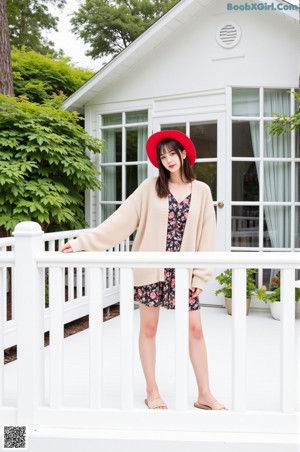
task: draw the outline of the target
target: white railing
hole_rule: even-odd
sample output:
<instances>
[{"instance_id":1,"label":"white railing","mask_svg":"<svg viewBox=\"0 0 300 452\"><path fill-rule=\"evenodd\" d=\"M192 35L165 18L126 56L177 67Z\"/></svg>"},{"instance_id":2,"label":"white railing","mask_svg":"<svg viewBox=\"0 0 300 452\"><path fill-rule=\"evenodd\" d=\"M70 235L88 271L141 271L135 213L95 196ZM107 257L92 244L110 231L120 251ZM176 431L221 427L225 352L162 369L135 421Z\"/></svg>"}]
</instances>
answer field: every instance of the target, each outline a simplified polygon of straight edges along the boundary
<instances>
[{"instance_id":1,"label":"white railing","mask_svg":"<svg viewBox=\"0 0 300 452\"><path fill-rule=\"evenodd\" d=\"M87 270L81 267L73 268L74 267L65 269L66 288L64 298L64 324L80 318L88 314L88 296L86 291L85 276ZM10 313L7 312L8 302L3 302L4 318L6 319L4 327L4 349L16 345L15 299L14 274L14 270L13 266L8 266L3 269L2 281L0 287L4 299L9 297L10 303ZM119 301L119 273L114 269L108 269L104 275L104 298L103 307L106 308ZM80 233L89 231L89 229L81 229L79 230L63 231L52 233L47 233L43 235L44 250L53 252L58 250L66 241L77 237ZM0 239L0 252L7 253L14 251L14 247L15 241L14 237ZM45 309L44 314L45 318L44 327L44 332L49 331L48 291L46 290L44 294ZM114 251L122 251L128 248L127 241L112 249ZM46 288L48 288L48 270L46 269L44 277Z\"/></svg>"},{"instance_id":2,"label":"white railing","mask_svg":"<svg viewBox=\"0 0 300 452\"><path fill-rule=\"evenodd\" d=\"M20 223L15 230L15 251L10 253L0 253L0 283L3 284L3 270L8 266L14 266L17 328L18 362L17 376L18 382L17 405L12 407L3 406L3 383L0 392L0 415L6 424L24 424L30 427L51 427L135 429L138 421L139 429L195 431L244 432L279 433L297 433L299 417L295 410L295 304L294 300L295 270L300 268L300 258L298 253L141 253L90 252L66 254L44 251L43 234L36 223ZM184 302L188 292L188 268L203 267L233 268L232 367L232 411L201 413L201 425L199 428L199 413L187 409L188 323L188 304ZM174 267L176 271L176 299L183 301L176 304L176 350L175 389L176 410L134 410L133 397L133 321L134 305L132 299L133 278L132 269L139 267ZM282 319L281 324L281 406L279 412L248 412L246 404L246 358L247 354L246 333L246 268L281 268ZM89 382L89 408L66 408L63 403L63 323L63 311L66 268L88 268L89 308L89 341L90 347ZM120 268L121 382L121 401L119 409L102 408L102 381L103 359L101 351L102 336L103 272L114 267ZM50 353L49 404L45 404L44 323L43 289L45 268L49 269L50 333ZM0 382L4 379L3 364L0 368ZM3 328L0 334L0 346L3 346ZM4 322L2 308L0 318L1 326ZM3 292L0 292L0 301L3 302Z\"/></svg>"}]
</instances>

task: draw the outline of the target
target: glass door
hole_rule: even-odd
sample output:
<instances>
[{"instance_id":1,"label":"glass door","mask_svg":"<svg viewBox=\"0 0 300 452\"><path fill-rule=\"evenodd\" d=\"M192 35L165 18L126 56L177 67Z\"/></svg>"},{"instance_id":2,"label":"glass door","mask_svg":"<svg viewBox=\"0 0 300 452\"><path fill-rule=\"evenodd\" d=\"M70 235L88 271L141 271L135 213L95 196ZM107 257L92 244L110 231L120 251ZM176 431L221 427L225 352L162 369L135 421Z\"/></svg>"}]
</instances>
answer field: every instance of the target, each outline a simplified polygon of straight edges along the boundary
<instances>
[{"instance_id":1,"label":"glass door","mask_svg":"<svg viewBox=\"0 0 300 452\"><path fill-rule=\"evenodd\" d=\"M225 114L213 115L215 116L206 115L196 116L198 118L185 116L182 118L176 117L176 119L171 117L154 120L154 131L172 129L179 130L187 134L192 140L196 148L197 154L196 161L194 168L197 180L205 182L210 188L212 193L217 221L217 251L225 251L225 221L226 201L224 197L226 192L225 187L226 183L225 178ZM206 286L201 298L202 304L214 305L223 304L223 301L214 295L217 286L214 277Z\"/></svg>"},{"instance_id":2,"label":"glass door","mask_svg":"<svg viewBox=\"0 0 300 452\"><path fill-rule=\"evenodd\" d=\"M271 135L270 126L276 114L291 116L295 111L295 100L293 94L287 89L262 88L231 88L231 100L232 110L230 119L231 125L228 129L228 135L232 134L231 168L227 169L228 174L232 173L232 184L231 191L228 195L228 201L231 205L231 219L232 227L231 242L227 248L235 252L249 251L260 252L285 251L299 251L299 185L298 181L300 172L299 167L300 155L299 146L294 133L284 133L280 135ZM278 269L266 269L258 272L258 282L259 286L263 284L270 290L272 278Z\"/></svg>"}]
</instances>

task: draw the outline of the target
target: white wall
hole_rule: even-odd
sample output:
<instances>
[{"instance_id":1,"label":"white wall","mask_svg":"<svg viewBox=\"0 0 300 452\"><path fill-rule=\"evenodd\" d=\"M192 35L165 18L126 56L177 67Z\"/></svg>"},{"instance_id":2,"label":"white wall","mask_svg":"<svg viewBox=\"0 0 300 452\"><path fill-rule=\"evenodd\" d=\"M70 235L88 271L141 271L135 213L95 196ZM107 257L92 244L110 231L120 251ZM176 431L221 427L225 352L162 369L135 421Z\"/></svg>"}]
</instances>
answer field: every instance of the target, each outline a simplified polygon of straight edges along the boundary
<instances>
[{"instance_id":1,"label":"white wall","mask_svg":"<svg viewBox=\"0 0 300 452\"><path fill-rule=\"evenodd\" d=\"M298 86L299 69L298 64L298 26L293 20L282 13L271 11L258 11L226 12L227 1L220 0L216 7L216 2L202 12L202 10L188 22L173 32L172 36L150 51L145 50L145 56L124 75L103 92L96 96L90 104L157 98L161 96L223 88L227 85L287 87ZM240 42L233 49L223 49L217 42L215 36L217 27L227 21L233 21L239 25L242 31Z\"/></svg>"}]
</instances>

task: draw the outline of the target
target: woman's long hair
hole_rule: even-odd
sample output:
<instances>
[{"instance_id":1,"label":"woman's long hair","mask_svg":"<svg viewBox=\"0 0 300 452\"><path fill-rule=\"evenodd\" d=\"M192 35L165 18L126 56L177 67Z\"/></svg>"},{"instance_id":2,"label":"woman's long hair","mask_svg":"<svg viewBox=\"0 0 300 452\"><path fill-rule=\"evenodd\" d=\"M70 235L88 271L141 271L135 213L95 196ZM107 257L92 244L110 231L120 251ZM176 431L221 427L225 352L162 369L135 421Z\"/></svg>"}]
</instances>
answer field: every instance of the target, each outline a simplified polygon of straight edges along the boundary
<instances>
[{"instance_id":1,"label":"woman's long hair","mask_svg":"<svg viewBox=\"0 0 300 452\"><path fill-rule=\"evenodd\" d=\"M156 182L156 190L157 194L160 198L167 197L170 193L168 186L168 182L170 178L170 173L163 165L160 157L163 151L175 152L181 160L181 177L182 181L188 182L192 182L195 178L194 172L192 168L189 163L188 158L182 159L181 153L184 149L181 143L176 140L170 139L164 139L158 143L156 151L157 155L158 167L159 171L159 175Z\"/></svg>"}]
</instances>

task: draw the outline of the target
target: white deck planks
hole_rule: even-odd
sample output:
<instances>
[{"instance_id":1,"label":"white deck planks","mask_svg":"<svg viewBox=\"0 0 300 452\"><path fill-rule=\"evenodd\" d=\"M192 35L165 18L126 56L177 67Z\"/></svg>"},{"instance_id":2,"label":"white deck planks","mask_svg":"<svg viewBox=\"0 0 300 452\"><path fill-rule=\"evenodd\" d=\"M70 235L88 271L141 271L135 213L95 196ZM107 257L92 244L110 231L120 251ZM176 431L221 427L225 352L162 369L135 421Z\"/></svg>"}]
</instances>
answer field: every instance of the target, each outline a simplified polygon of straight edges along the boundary
<instances>
[{"instance_id":1,"label":"white deck planks","mask_svg":"<svg viewBox=\"0 0 300 452\"><path fill-rule=\"evenodd\" d=\"M280 411L280 322L273 319L268 311L252 310L247 318L247 340L246 407L247 411ZM211 388L215 396L230 408L232 407L232 377L231 373L232 355L232 317L227 315L224 309L203 307L201 312L208 352ZM64 340L64 406L89 407L89 336L86 330ZM162 396L170 407L175 409L175 380L174 376L175 362L175 316L173 311L161 310L157 342L157 378ZM103 376L103 408L121 408L120 383L120 317L104 322L103 327L104 338L103 345L104 371ZM138 311L134 311L134 408L143 408L145 395L144 381L138 354L138 340L139 320ZM16 377L17 361L5 366L4 396L6 405L12 406L16 405ZM188 395L189 407L193 410L193 403L196 399L197 391L192 370L190 366ZM297 372L300 377L300 319L296 319ZM45 350L46 380L46 402L49 403L49 346ZM298 384L297 403L297 410L300 411L300 390Z\"/></svg>"}]
</instances>

